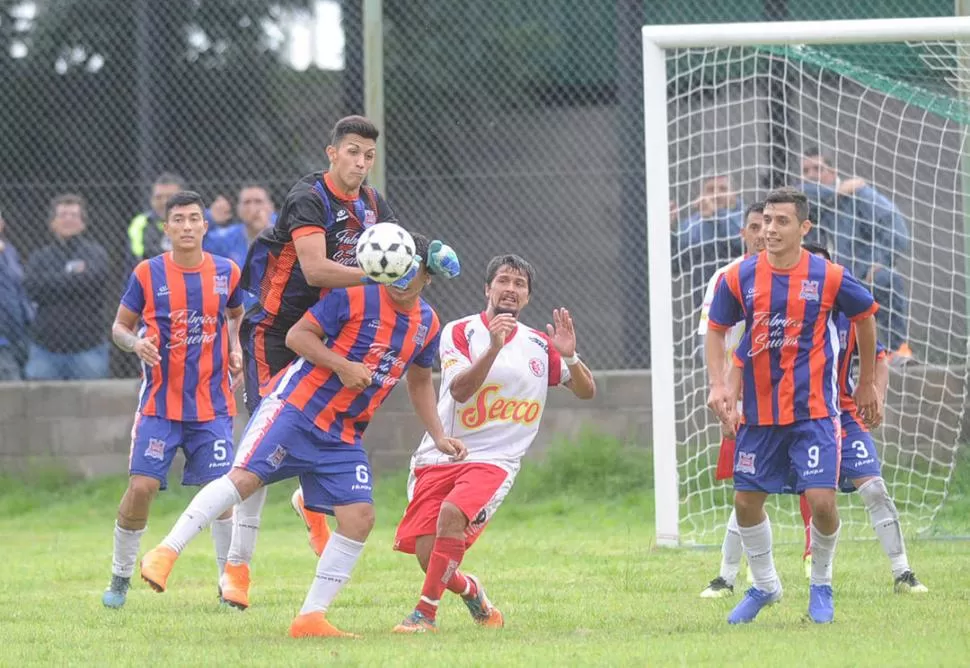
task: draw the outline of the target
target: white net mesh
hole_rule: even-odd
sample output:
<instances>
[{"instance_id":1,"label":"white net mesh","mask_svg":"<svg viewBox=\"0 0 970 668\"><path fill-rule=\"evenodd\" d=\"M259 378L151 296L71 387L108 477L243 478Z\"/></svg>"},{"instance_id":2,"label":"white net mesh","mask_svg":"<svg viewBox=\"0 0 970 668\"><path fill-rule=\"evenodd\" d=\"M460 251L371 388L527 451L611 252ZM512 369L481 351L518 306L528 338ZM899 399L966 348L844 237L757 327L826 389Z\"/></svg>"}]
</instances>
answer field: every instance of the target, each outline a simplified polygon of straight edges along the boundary
<instances>
[{"instance_id":1,"label":"white net mesh","mask_svg":"<svg viewBox=\"0 0 970 668\"><path fill-rule=\"evenodd\" d=\"M718 543L729 512L731 483L714 482L720 432L707 409L701 338L695 334L704 287L716 270L743 252L738 235L745 206L780 184L803 187L812 205L813 240L825 244L842 264L870 286L883 309L878 319L880 340L894 351L885 425L873 435L883 460L883 473L910 532L940 531L939 517L958 458L967 382L967 245L964 198L970 178L966 163L968 117L960 66L967 52L963 44L932 43L754 48L744 47L673 50L667 52L674 332L681 541ZM839 497L848 535L871 536L857 495ZM835 184L815 183L814 173L803 175L803 156L817 148L839 176ZM800 531L801 521L793 498L776 497L769 509L774 525Z\"/></svg>"}]
</instances>

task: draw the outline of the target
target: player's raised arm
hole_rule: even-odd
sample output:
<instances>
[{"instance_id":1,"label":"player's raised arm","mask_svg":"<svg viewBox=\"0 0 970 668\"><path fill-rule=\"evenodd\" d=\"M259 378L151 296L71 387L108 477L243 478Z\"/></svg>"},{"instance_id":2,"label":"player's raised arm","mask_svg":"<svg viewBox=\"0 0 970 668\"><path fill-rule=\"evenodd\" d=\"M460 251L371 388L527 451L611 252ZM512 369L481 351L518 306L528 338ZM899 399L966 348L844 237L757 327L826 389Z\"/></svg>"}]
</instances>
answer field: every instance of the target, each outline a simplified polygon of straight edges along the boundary
<instances>
[{"instance_id":1,"label":"player's raised arm","mask_svg":"<svg viewBox=\"0 0 970 668\"><path fill-rule=\"evenodd\" d=\"M562 308L553 310L553 323L546 326L550 342L561 356L569 371L569 379L565 384L578 399L591 399L595 396L596 388L592 373L576 353L577 347L575 329L572 319L567 309Z\"/></svg>"},{"instance_id":2,"label":"player's raised arm","mask_svg":"<svg viewBox=\"0 0 970 668\"><path fill-rule=\"evenodd\" d=\"M450 386L449 390L453 398L459 403L467 402L477 392L484 382L494 362L505 343L506 337L512 332L516 325L516 316L506 313L502 313L494 316L490 321L488 326L490 338L489 347L466 369L457 374Z\"/></svg>"},{"instance_id":3,"label":"player's raised arm","mask_svg":"<svg viewBox=\"0 0 970 668\"><path fill-rule=\"evenodd\" d=\"M302 271L309 285L322 288L343 288L359 285L364 277L364 273L360 268L343 265L327 258L327 250L326 235L321 232L303 233L299 232L309 228L301 228L293 233L293 242Z\"/></svg>"}]
</instances>

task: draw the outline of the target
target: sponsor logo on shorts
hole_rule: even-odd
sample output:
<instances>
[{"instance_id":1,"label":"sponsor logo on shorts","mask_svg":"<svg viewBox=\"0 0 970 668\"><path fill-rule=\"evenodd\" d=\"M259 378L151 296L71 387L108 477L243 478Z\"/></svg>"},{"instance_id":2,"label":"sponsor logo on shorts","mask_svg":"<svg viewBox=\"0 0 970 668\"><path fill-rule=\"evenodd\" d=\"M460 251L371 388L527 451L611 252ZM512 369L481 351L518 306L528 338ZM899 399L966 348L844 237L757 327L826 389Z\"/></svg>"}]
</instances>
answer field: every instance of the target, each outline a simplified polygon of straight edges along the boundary
<instances>
[{"instance_id":1,"label":"sponsor logo on shorts","mask_svg":"<svg viewBox=\"0 0 970 668\"><path fill-rule=\"evenodd\" d=\"M218 275L214 279L214 291L216 295L222 295L229 296L228 276Z\"/></svg>"},{"instance_id":2,"label":"sponsor logo on shorts","mask_svg":"<svg viewBox=\"0 0 970 668\"><path fill-rule=\"evenodd\" d=\"M487 519L487 511L483 508L474 519L471 524L475 526L481 525L485 523Z\"/></svg>"},{"instance_id":3,"label":"sponsor logo on shorts","mask_svg":"<svg viewBox=\"0 0 970 668\"><path fill-rule=\"evenodd\" d=\"M450 357L444 361L442 365L442 370L447 369L458 364L459 360L454 357Z\"/></svg>"},{"instance_id":4,"label":"sponsor logo on shorts","mask_svg":"<svg viewBox=\"0 0 970 668\"><path fill-rule=\"evenodd\" d=\"M162 439L150 438L144 454L145 457L162 461L164 460L166 444Z\"/></svg>"},{"instance_id":5,"label":"sponsor logo on shorts","mask_svg":"<svg viewBox=\"0 0 970 668\"><path fill-rule=\"evenodd\" d=\"M735 472L745 473L753 476L756 472L755 464L756 458L756 453L739 452L737 458L737 462L735 466Z\"/></svg>"},{"instance_id":6,"label":"sponsor logo on shorts","mask_svg":"<svg viewBox=\"0 0 970 668\"><path fill-rule=\"evenodd\" d=\"M535 376L540 377L544 376L545 370L545 366L541 359L536 358L532 358L529 363L530 369Z\"/></svg>"},{"instance_id":7,"label":"sponsor logo on shorts","mask_svg":"<svg viewBox=\"0 0 970 668\"><path fill-rule=\"evenodd\" d=\"M267 463L274 469L278 469L285 459L288 451L279 443L274 450L266 459Z\"/></svg>"}]
</instances>

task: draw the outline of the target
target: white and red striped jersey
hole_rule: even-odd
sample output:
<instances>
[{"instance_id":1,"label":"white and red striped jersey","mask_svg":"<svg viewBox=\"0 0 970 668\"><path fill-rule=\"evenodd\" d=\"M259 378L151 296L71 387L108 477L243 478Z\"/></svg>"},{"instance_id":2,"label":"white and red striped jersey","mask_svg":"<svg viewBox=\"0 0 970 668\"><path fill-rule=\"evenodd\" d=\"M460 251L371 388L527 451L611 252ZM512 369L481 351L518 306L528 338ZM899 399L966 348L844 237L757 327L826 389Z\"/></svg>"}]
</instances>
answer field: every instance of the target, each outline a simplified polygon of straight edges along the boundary
<instances>
[{"instance_id":1,"label":"white and red striped jersey","mask_svg":"<svg viewBox=\"0 0 970 668\"><path fill-rule=\"evenodd\" d=\"M442 373L438 404L438 413L447 435L462 440L468 449L468 457L462 462L487 462L501 467L513 475L518 471L521 460L537 434L549 387L563 384L569 380L568 368L545 334L519 323L506 340L481 387L468 401L458 404L451 394L450 386L458 374L467 369L489 348L490 338L486 313L478 313L449 323L442 329L439 351ZM430 465L451 463L449 457L438 450L430 436L426 433L411 460L412 469Z\"/></svg>"},{"instance_id":2,"label":"white and red striped jersey","mask_svg":"<svg viewBox=\"0 0 970 668\"><path fill-rule=\"evenodd\" d=\"M699 336L706 336L708 325L710 309L716 289L723 275L728 269L744 260L748 256L746 255L736 259L717 270L708 283L703 300L697 332ZM727 330L725 336L726 358L730 361L744 334L745 328L745 321L740 321Z\"/></svg>"}]
</instances>

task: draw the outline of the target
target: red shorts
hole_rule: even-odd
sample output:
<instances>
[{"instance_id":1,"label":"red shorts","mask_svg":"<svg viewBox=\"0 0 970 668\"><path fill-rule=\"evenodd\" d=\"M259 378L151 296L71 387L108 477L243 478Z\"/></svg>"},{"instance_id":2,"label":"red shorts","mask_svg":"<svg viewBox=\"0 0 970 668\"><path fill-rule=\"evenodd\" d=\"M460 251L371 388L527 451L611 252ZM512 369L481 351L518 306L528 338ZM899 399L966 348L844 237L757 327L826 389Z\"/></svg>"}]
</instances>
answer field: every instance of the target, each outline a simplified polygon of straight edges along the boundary
<instances>
[{"instance_id":1,"label":"red shorts","mask_svg":"<svg viewBox=\"0 0 970 668\"><path fill-rule=\"evenodd\" d=\"M503 469L493 464L474 462L470 463L427 466L414 470L409 486L409 503L396 531L394 550L414 554L416 539L421 536L435 535L442 502L447 501L460 509L469 521L465 534L466 549L474 543L511 488L513 476Z\"/></svg>"},{"instance_id":2,"label":"red shorts","mask_svg":"<svg viewBox=\"0 0 970 668\"><path fill-rule=\"evenodd\" d=\"M715 480L720 481L733 479L733 475L735 452L735 439L726 437L721 439L715 476Z\"/></svg>"}]
</instances>

